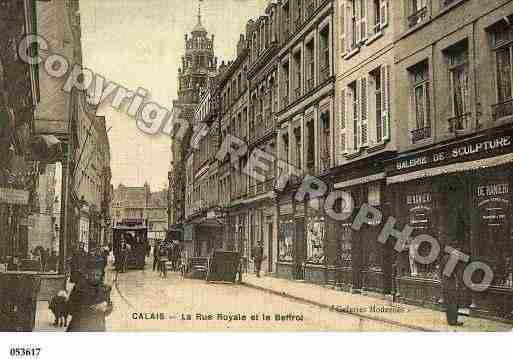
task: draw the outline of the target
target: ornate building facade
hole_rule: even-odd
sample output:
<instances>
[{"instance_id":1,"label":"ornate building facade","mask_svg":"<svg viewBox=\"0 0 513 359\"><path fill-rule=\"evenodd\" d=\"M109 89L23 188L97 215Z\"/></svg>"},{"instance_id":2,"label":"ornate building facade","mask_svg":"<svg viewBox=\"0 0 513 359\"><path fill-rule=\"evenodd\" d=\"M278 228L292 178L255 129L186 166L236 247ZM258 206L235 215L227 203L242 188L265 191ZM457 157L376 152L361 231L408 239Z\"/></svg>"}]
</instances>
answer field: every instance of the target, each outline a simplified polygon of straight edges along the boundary
<instances>
[{"instance_id":1,"label":"ornate building facade","mask_svg":"<svg viewBox=\"0 0 513 359\"><path fill-rule=\"evenodd\" d=\"M214 36L208 37L208 33L201 21L201 6L198 10L197 23L190 33L184 35L184 54L181 60L182 65L178 70L178 98L173 101L173 115L180 119L176 122L185 121L191 125L196 107L200 100L200 92L207 88L209 81L216 75L217 67L217 59L214 52ZM185 157L188 150L193 129L189 127L182 138L174 137L171 147L172 158L168 178L169 183L168 204L168 217L169 229L183 230L183 222L185 218L185 176Z\"/></svg>"}]
</instances>

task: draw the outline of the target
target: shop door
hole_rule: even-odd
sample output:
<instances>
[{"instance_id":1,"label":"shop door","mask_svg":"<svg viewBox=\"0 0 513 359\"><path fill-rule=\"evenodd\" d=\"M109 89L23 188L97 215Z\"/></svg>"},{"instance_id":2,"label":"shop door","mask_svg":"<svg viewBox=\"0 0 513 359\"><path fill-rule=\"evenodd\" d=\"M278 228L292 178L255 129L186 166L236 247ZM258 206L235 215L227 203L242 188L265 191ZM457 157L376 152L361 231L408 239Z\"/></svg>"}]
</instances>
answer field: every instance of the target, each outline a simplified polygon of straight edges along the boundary
<instances>
[{"instance_id":1,"label":"shop door","mask_svg":"<svg viewBox=\"0 0 513 359\"><path fill-rule=\"evenodd\" d=\"M304 218L296 218L295 223L296 234L295 243L295 279L300 280L304 280L303 264L306 259L305 226L305 222Z\"/></svg>"}]
</instances>

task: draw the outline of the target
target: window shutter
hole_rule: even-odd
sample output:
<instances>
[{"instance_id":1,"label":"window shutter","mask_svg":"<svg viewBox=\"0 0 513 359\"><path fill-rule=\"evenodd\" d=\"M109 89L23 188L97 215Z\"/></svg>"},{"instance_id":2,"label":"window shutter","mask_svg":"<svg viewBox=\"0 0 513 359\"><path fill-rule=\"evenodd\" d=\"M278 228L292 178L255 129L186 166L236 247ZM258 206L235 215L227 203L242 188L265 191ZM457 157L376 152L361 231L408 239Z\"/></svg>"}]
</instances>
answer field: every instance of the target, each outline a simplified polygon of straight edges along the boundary
<instances>
[{"instance_id":1,"label":"window shutter","mask_svg":"<svg viewBox=\"0 0 513 359\"><path fill-rule=\"evenodd\" d=\"M340 115L340 131L339 136L340 134L339 152L341 156L346 153L347 149L346 148L346 131L345 133L346 125L346 104L347 98L345 89L344 88L341 92Z\"/></svg>"},{"instance_id":2,"label":"window shutter","mask_svg":"<svg viewBox=\"0 0 513 359\"><path fill-rule=\"evenodd\" d=\"M352 50L353 38L354 40L355 35L352 29L352 21L354 14L353 15L352 1L346 1L346 12L345 10L346 18L345 24L346 44L346 51L349 52Z\"/></svg>"},{"instance_id":3,"label":"window shutter","mask_svg":"<svg viewBox=\"0 0 513 359\"><path fill-rule=\"evenodd\" d=\"M360 147L360 129L361 131L360 124L360 95L359 97L360 88L359 90L360 81L357 79L355 83L355 88L354 99L356 106L354 106L353 116L354 120L354 124L353 128L354 134L354 148L356 152Z\"/></svg>"},{"instance_id":4,"label":"window shutter","mask_svg":"<svg viewBox=\"0 0 513 359\"><path fill-rule=\"evenodd\" d=\"M381 75L382 85L381 83L383 97L382 95L382 129L383 139L386 140L390 138L389 130L390 126L389 122L390 116L390 65L383 65L381 68Z\"/></svg>"},{"instance_id":5,"label":"window shutter","mask_svg":"<svg viewBox=\"0 0 513 359\"><path fill-rule=\"evenodd\" d=\"M388 0L381 0L380 7L380 15L381 19L380 20L380 24L381 28L383 28L387 26L388 24L389 7Z\"/></svg>"},{"instance_id":6,"label":"window shutter","mask_svg":"<svg viewBox=\"0 0 513 359\"><path fill-rule=\"evenodd\" d=\"M341 91L341 109L340 126L341 130L345 130L346 126L346 103L347 99L346 94L346 90L344 89L342 90Z\"/></svg>"},{"instance_id":7,"label":"window shutter","mask_svg":"<svg viewBox=\"0 0 513 359\"><path fill-rule=\"evenodd\" d=\"M340 50L341 54L345 54L347 52L346 37L346 7L347 5L345 1L341 1L340 4L340 15L339 13L340 20L340 24L339 28L340 34Z\"/></svg>"},{"instance_id":8,"label":"window shutter","mask_svg":"<svg viewBox=\"0 0 513 359\"><path fill-rule=\"evenodd\" d=\"M368 144L368 138L367 105L367 78L365 77L361 79L361 105L360 103L361 108L360 131L361 141L361 145L364 146Z\"/></svg>"},{"instance_id":9,"label":"window shutter","mask_svg":"<svg viewBox=\"0 0 513 359\"><path fill-rule=\"evenodd\" d=\"M356 1L355 12L357 13L352 15L356 18L356 25L355 27L353 36L355 36L355 40L356 45L360 44L361 40L362 40L361 35L361 30L360 32L361 26L361 1L355 0L352 1Z\"/></svg>"},{"instance_id":10,"label":"window shutter","mask_svg":"<svg viewBox=\"0 0 513 359\"><path fill-rule=\"evenodd\" d=\"M365 41L367 38L367 0L361 0L361 9L360 13L361 17L360 22L361 41Z\"/></svg>"}]
</instances>

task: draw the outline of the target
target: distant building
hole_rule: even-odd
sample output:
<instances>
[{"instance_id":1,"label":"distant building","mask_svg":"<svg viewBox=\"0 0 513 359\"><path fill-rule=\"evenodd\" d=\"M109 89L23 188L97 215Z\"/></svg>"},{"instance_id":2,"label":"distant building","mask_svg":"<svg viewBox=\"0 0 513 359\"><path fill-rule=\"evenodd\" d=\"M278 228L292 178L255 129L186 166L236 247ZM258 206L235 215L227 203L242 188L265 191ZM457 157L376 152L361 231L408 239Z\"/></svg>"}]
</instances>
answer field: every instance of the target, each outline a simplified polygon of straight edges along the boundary
<instances>
[{"instance_id":1,"label":"distant building","mask_svg":"<svg viewBox=\"0 0 513 359\"><path fill-rule=\"evenodd\" d=\"M148 238L152 239L164 239L168 228L167 205L167 198L168 190L166 189L156 192L151 192L149 184L145 183L143 187L127 187L121 184L113 190L113 197L111 206L112 224L114 226L122 222L133 220L144 220L149 230Z\"/></svg>"}]
</instances>

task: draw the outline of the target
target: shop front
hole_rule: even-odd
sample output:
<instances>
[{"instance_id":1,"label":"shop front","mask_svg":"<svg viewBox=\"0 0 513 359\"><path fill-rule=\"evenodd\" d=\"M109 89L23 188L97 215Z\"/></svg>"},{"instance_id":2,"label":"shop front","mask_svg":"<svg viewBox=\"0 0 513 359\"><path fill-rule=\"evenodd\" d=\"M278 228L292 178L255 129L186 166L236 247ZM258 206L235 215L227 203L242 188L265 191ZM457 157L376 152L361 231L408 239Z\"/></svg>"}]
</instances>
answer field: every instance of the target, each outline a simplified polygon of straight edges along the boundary
<instances>
[{"instance_id":1,"label":"shop front","mask_svg":"<svg viewBox=\"0 0 513 359\"><path fill-rule=\"evenodd\" d=\"M305 216L304 205L295 201L294 196L295 192L279 196L277 203L278 211L278 246L276 266L276 276L280 278L300 280L304 280L304 267L307 254L307 250L305 234Z\"/></svg>"},{"instance_id":2,"label":"shop front","mask_svg":"<svg viewBox=\"0 0 513 359\"><path fill-rule=\"evenodd\" d=\"M455 248L470 256L470 262L479 261L485 263L493 270L493 280L490 287L483 291L472 291L465 287L461 281L460 305L468 306L474 314L504 318L510 318L513 307L512 277L513 269L513 252L511 195L513 168L513 128L505 127L492 133L482 134L425 150L405 154L387 164L387 188L392 204L392 214L397 220L395 227L400 229L407 225L413 228L412 238L421 234L429 234L438 241L443 251L446 245ZM441 288L443 265L440 258L430 264L418 264L413 257L414 253L426 254L431 249L427 243L425 247L415 248L408 242L404 251L394 255L395 276L394 289L400 300L417 304L439 306L444 300ZM484 274L479 270L472 278L473 282L480 283Z\"/></svg>"},{"instance_id":3,"label":"shop front","mask_svg":"<svg viewBox=\"0 0 513 359\"><path fill-rule=\"evenodd\" d=\"M347 212L343 220L333 221L335 237L335 243L334 250L336 254L334 263L335 273L335 284L342 289L358 293L364 291L388 294L392 286L392 269L390 257L390 248L381 244L377 239L381 228L377 225L364 225L358 230L352 229L352 225L362 205L369 204L385 215L389 212L389 200L387 196L385 176L384 161L392 157L393 153L383 152L370 159L364 159L342 167L334 173L333 188L337 191L342 191L351 195L352 205L342 200L335 204L335 212L340 213Z\"/></svg>"},{"instance_id":4,"label":"shop front","mask_svg":"<svg viewBox=\"0 0 513 359\"><path fill-rule=\"evenodd\" d=\"M326 265L327 261L326 252L326 244L327 232L326 219L324 211L324 198L317 198L304 202L305 224L306 258L304 265L304 281L321 284L325 284L327 281Z\"/></svg>"}]
</instances>

